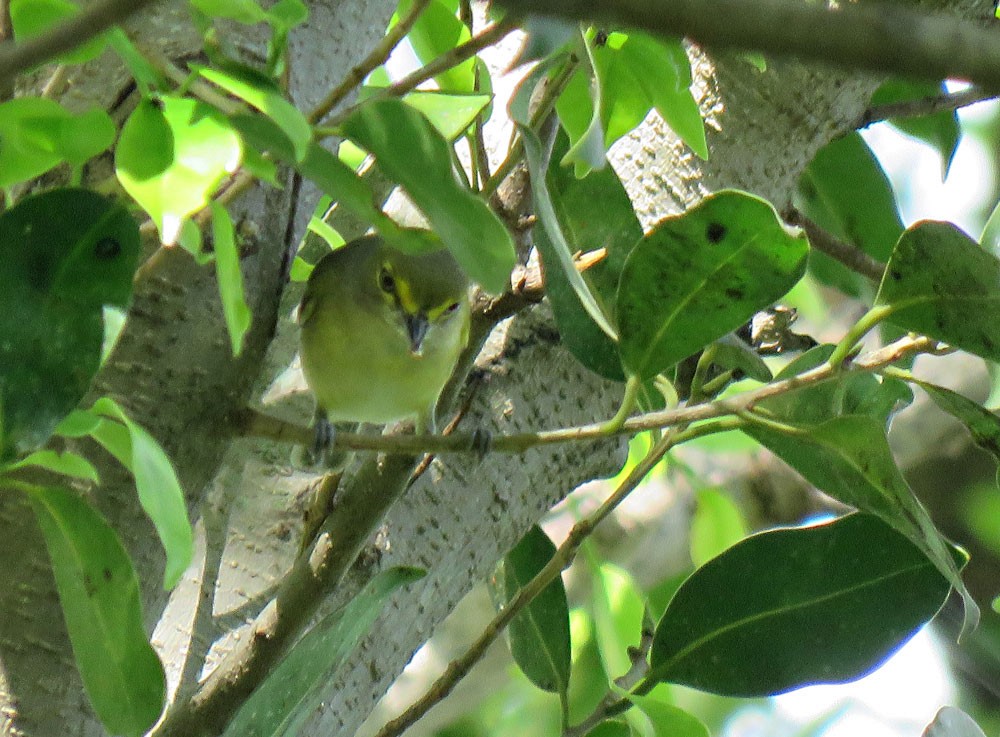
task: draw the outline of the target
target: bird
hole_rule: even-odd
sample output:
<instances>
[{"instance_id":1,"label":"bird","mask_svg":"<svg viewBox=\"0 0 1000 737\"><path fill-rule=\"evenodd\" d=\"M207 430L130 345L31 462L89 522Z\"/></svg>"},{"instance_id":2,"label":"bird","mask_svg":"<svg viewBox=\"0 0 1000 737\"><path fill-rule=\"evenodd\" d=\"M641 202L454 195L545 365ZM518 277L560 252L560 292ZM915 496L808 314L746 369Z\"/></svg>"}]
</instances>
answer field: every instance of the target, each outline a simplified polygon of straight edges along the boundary
<instances>
[{"instance_id":1,"label":"bird","mask_svg":"<svg viewBox=\"0 0 1000 737\"><path fill-rule=\"evenodd\" d=\"M332 423L384 424L413 419L416 432L436 432L436 407L442 391L468 342L470 325L469 280L447 249L411 254L396 249L375 234L350 241L321 258L310 274L298 312L301 364L305 380L317 401L315 454L323 455L332 441Z\"/></svg>"}]
</instances>

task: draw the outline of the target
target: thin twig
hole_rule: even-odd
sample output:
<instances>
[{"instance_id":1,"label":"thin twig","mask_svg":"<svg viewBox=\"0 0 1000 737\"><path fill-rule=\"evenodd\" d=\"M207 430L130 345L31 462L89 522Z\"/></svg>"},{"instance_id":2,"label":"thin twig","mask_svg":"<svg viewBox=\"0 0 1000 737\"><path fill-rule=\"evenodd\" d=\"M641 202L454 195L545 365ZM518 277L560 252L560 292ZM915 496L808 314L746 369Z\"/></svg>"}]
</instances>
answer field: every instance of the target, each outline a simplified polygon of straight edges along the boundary
<instances>
[{"instance_id":1,"label":"thin twig","mask_svg":"<svg viewBox=\"0 0 1000 737\"><path fill-rule=\"evenodd\" d=\"M881 282L886 266L857 247L839 239L794 208L788 208L783 214L785 221L792 225L802 227L805 231L812 247L836 260L851 270L876 282Z\"/></svg>"},{"instance_id":2,"label":"thin twig","mask_svg":"<svg viewBox=\"0 0 1000 737\"><path fill-rule=\"evenodd\" d=\"M907 337L838 368L825 364L792 378L774 382L736 396L686 407L646 413L629 418L620 427L609 430L607 421L553 430L512 434L493 437L490 443L490 452L520 453L534 447L570 442L595 441L618 435L630 435L640 431L661 429L740 414L763 400L808 386L832 380L851 372L870 372L878 370L907 356L936 351L937 342L925 337ZM447 435L396 435L374 436L338 432L332 449L412 455L422 452L441 453L480 453L473 437L467 433ZM307 444L313 441L313 430L304 426L287 422L246 408L231 418L233 431L238 435L265 438L280 442Z\"/></svg>"},{"instance_id":3,"label":"thin twig","mask_svg":"<svg viewBox=\"0 0 1000 737\"><path fill-rule=\"evenodd\" d=\"M460 656L449 663L444 672L429 688L398 717L387 723L376 733L376 737L398 737L445 697L481 658L514 618L519 613L571 564L581 544L604 519L634 490L670 449L680 442L709 432L696 430L687 435L683 433L670 433L657 442L601 506L586 518L574 525L566 539L539 573L521 588L487 625L473 644Z\"/></svg>"},{"instance_id":4,"label":"thin twig","mask_svg":"<svg viewBox=\"0 0 1000 737\"><path fill-rule=\"evenodd\" d=\"M17 75L62 53L71 50L112 26L120 23L137 11L155 2L155 0L101 0L44 34L8 48L0 48L0 88L10 84Z\"/></svg>"},{"instance_id":5,"label":"thin twig","mask_svg":"<svg viewBox=\"0 0 1000 737\"><path fill-rule=\"evenodd\" d=\"M455 47L391 85L381 89L372 95L368 100L378 100L401 97L414 89L421 84L477 54L484 49L498 42L517 28L517 21L510 17L501 20L468 41ZM357 110L357 104L323 121L324 125L336 126Z\"/></svg>"},{"instance_id":6,"label":"thin twig","mask_svg":"<svg viewBox=\"0 0 1000 737\"><path fill-rule=\"evenodd\" d=\"M997 93L973 86L960 91L916 99L871 106L863 113L856 127L863 128L879 122L895 118L902 118L926 116L941 112L949 112L997 97Z\"/></svg>"},{"instance_id":7,"label":"thin twig","mask_svg":"<svg viewBox=\"0 0 1000 737\"><path fill-rule=\"evenodd\" d=\"M415 0L412 5L408 14L389 30L379 43L364 60L350 70L338 86L333 89L306 117L312 125L319 122L375 69L386 62L393 50L411 29L431 0Z\"/></svg>"}]
</instances>

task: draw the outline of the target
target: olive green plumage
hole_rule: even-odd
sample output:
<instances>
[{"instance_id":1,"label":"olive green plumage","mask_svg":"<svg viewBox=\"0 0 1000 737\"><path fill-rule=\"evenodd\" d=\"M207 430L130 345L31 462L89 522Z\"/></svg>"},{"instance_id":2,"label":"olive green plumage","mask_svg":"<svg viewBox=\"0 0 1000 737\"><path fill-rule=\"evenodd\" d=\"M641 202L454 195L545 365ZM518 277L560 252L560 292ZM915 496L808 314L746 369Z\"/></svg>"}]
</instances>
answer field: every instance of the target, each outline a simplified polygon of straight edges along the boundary
<instances>
[{"instance_id":1,"label":"olive green plumage","mask_svg":"<svg viewBox=\"0 0 1000 737\"><path fill-rule=\"evenodd\" d=\"M299 311L301 331L301 361L306 380L317 399L318 414L331 422L385 423L414 418L419 430L434 430L436 403L468 340L470 313L467 278L446 249L412 256L391 248L378 236L366 236L353 241L323 257L310 275Z\"/></svg>"}]
</instances>

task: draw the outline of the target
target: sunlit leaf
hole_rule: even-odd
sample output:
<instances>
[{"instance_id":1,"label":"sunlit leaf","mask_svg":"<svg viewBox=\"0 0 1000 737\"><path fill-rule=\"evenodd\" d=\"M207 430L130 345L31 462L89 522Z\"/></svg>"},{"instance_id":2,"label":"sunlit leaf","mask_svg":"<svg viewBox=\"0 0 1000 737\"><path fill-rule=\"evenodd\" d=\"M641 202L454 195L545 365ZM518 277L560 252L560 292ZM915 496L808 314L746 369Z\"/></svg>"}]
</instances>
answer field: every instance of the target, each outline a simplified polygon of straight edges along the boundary
<instances>
[{"instance_id":1,"label":"sunlit leaf","mask_svg":"<svg viewBox=\"0 0 1000 737\"><path fill-rule=\"evenodd\" d=\"M983 731L970 716L958 708L950 706L945 706L939 710L934 719L923 732L921 737L987 737Z\"/></svg>"},{"instance_id":2,"label":"sunlit leaf","mask_svg":"<svg viewBox=\"0 0 1000 737\"><path fill-rule=\"evenodd\" d=\"M211 106L193 99L165 96L155 101L142 100L124 125L116 151L116 169L118 178L124 188L149 214L158 228L162 241L168 245L177 241L184 219L206 206L211 196L224 178L238 168L241 157L240 138L227 120Z\"/></svg>"},{"instance_id":3,"label":"sunlit leaf","mask_svg":"<svg viewBox=\"0 0 1000 737\"><path fill-rule=\"evenodd\" d=\"M224 316L231 341L233 356L239 356L245 335L251 324L252 316L245 299L238 247L235 238L233 224L228 212L224 206L213 201L211 205L213 220L213 242L216 261L216 274Z\"/></svg>"},{"instance_id":4,"label":"sunlit leaf","mask_svg":"<svg viewBox=\"0 0 1000 737\"><path fill-rule=\"evenodd\" d=\"M44 34L50 30L80 13L80 7L67 0L11 0L8 8L15 37L19 43ZM102 53L106 44L106 34L99 34L55 58L54 61L69 64L80 64L94 59Z\"/></svg>"},{"instance_id":5,"label":"sunlit leaf","mask_svg":"<svg viewBox=\"0 0 1000 737\"><path fill-rule=\"evenodd\" d=\"M124 464L133 474L140 503L154 525L165 551L167 560L164 575L164 589L171 589L176 585L193 558L193 533L187 514L184 496L171 461L159 443L142 427L130 419L120 406L108 398L102 398L95 403L92 411L106 416L121 424L127 432L127 457L129 462ZM108 435L117 447L116 458L121 462L125 456L125 438L119 433L112 435L104 428L95 437L103 444Z\"/></svg>"},{"instance_id":6,"label":"sunlit leaf","mask_svg":"<svg viewBox=\"0 0 1000 737\"><path fill-rule=\"evenodd\" d=\"M8 466L6 470L35 466L59 474L94 483L99 483L99 476L97 471L91 463L85 458L69 451L58 452L48 449L42 449L31 454L19 461Z\"/></svg>"}]
</instances>

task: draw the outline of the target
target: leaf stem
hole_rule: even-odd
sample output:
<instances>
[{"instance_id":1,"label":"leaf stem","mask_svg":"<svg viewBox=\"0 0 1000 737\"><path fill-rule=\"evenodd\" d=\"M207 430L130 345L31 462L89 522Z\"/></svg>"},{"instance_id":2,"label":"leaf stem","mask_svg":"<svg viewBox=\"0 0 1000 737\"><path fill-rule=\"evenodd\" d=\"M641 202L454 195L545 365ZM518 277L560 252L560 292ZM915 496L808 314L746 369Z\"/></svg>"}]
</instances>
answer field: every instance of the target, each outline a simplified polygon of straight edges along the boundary
<instances>
[{"instance_id":1,"label":"leaf stem","mask_svg":"<svg viewBox=\"0 0 1000 737\"><path fill-rule=\"evenodd\" d=\"M869 309L848 331L836 347L827 362L829 366L838 369L843 365L862 338L882 321L892 314L894 308L890 305L876 305Z\"/></svg>"}]
</instances>

